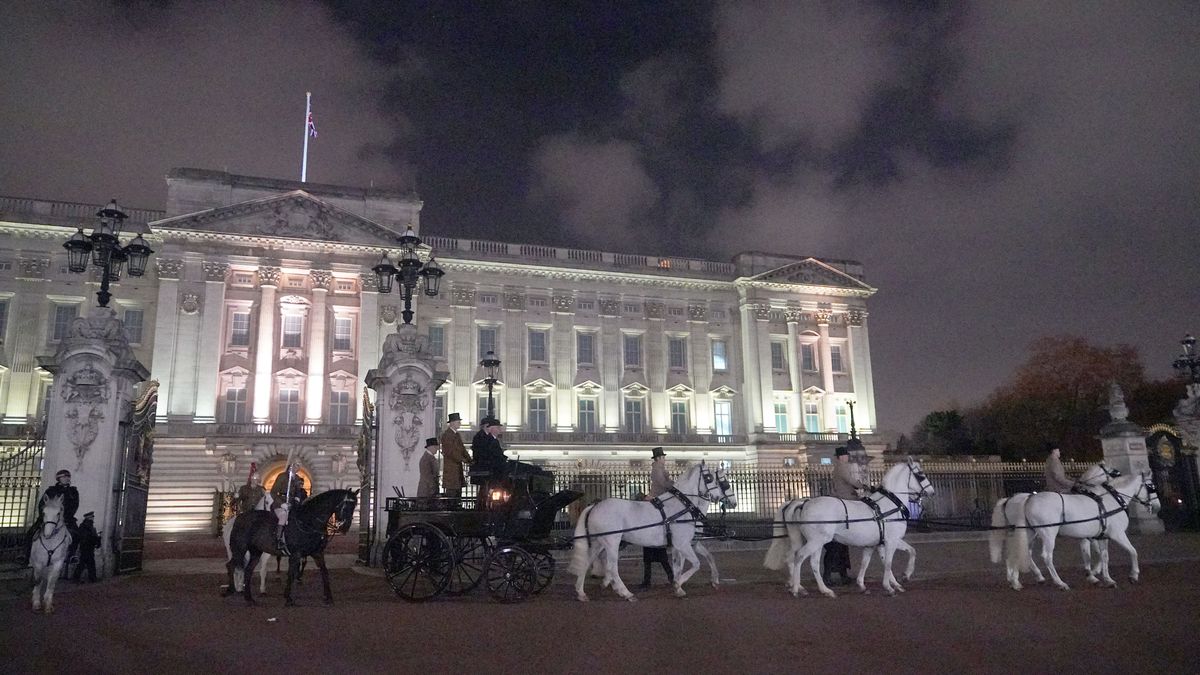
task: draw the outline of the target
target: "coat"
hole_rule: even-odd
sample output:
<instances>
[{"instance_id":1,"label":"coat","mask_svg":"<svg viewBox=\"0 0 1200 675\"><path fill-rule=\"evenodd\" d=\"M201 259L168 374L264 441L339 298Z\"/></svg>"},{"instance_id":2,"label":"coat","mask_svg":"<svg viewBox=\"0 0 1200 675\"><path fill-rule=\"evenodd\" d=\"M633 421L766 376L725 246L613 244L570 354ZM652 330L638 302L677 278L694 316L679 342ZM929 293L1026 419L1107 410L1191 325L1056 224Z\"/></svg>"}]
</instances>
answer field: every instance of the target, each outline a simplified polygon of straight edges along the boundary
<instances>
[{"instance_id":1,"label":"coat","mask_svg":"<svg viewBox=\"0 0 1200 675\"><path fill-rule=\"evenodd\" d=\"M1066 476L1065 470L1060 458L1051 455L1047 459L1044 472L1047 491L1063 493L1070 493L1074 484L1074 482Z\"/></svg>"},{"instance_id":2,"label":"coat","mask_svg":"<svg viewBox=\"0 0 1200 675\"><path fill-rule=\"evenodd\" d=\"M438 493L438 463L436 455L426 451L423 452L419 461L419 481L417 491L417 497L421 498L432 497Z\"/></svg>"},{"instance_id":3,"label":"coat","mask_svg":"<svg viewBox=\"0 0 1200 675\"><path fill-rule=\"evenodd\" d=\"M653 462L650 474L650 497L658 497L667 492L674 487L674 483L669 477L666 471L665 462Z\"/></svg>"},{"instance_id":4,"label":"coat","mask_svg":"<svg viewBox=\"0 0 1200 675\"><path fill-rule=\"evenodd\" d=\"M443 471L444 489L448 492L456 492L462 489L466 484L464 476L464 465L469 465L472 461L458 432L447 427L440 436L439 440L443 455Z\"/></svg>"},{"instance_id":5,"label":"coat","mask_svg":"<svg viewBox=\"0 0 1200 675\"><path fill-rule=\"evenodd\" d=\"M478 468L490 471L492 480L496 478L504 471L507 459L498 438L486 433L482 433L475 436L472 443L473 464Z\"/></svg>"},{"instance_id":6,"label":"coat","mask_svg":"<svg viewBox=\"0 0 1200 675\"><path fill-rule=\"evenodd\" d=\"M857 463L849 462L835 461L832 477L832 496L851 500L860 498L860 491L866 487L861 478L860 468Z\"/></svg>"},{"instance_id":7,"label":"coat","mask_svg":"<svg viewBox=\"0 0 1200 675\"><path fill-rule=\"evenodd\" d=\"M236 508L239 515L253 510L264 495L264 488L260 485L254 485L249 484L241 486L238 490Z\"/></svg>"},{"instance_id":8,"label":"coat","mask_svg":"<svg viewBox=\"0 0 1200 675\"><path fill-rule=\"evenodd\" d=\"M287 472L283 472L277 477L272 486L271 493L274 499L272 509L278 508L286 502L287 492L288 476ZM292 486L291 495L291 503L293 506L302 503L307 497L307 493L301 486L303 480L296 476Z\"/></svg>"}]
</instances>

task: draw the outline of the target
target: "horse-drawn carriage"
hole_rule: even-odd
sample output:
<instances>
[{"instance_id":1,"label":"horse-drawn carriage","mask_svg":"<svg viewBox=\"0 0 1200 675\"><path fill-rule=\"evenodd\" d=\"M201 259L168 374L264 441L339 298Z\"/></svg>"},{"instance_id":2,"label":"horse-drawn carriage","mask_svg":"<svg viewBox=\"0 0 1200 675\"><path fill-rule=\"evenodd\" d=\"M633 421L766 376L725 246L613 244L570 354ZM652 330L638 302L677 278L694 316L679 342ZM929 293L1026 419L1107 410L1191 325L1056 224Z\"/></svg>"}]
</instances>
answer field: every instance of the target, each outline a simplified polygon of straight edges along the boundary
<instances>
[{"instance_id":1,"label":"horse-drawn carriage","mask_svg":"<svg viewBox=\"0 0 1200 675\"><path fill-rule=\"evenodd\" d=\"M583 495L570 489L554 492L553 474L530 464L510 461L501 476L472 475L482 486L479 497L388 498L386 503L388 540L382 553L385 575L395 592L406 600L420 602L443 595L462 595L483 584L494 598L503 602L518 602L543 591L552 581L556 564L550 550L571 547L571 537L553 537L554 524L559 511Z\"/></svg>"}]
</instances>

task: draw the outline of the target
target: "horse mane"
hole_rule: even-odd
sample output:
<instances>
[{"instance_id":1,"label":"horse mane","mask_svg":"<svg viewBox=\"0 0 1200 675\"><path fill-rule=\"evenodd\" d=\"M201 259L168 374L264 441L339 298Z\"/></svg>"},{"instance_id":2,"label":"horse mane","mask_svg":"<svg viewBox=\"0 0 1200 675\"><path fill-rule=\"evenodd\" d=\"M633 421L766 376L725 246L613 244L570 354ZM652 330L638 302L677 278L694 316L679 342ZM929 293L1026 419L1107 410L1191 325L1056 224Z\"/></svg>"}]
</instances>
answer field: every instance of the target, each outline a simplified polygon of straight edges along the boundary
<instances>
[{"instance_id":1,"label":"horse mane","mask_svg":"<svg viewBox=\"0 0 1200 675\"><path fill-rule=\"evenodd\" d=\"M43 504L43 508L50 506L54 506L61 509L62 507L64 496L60 494L47 499L45 503Z\"/></svg>"},{"instance_id":2,"label":"horse mane","mask_svg":"<svg viewBox=\"0 0 1200 675\"><path fill-rule=\"evenodd\" d=\"M345 489L333 489L315 495L296 508L295 514L300 515L309 515L327 510L331 513L349 492L350 494L353 490Z\"/></svg>"}]
</instances>

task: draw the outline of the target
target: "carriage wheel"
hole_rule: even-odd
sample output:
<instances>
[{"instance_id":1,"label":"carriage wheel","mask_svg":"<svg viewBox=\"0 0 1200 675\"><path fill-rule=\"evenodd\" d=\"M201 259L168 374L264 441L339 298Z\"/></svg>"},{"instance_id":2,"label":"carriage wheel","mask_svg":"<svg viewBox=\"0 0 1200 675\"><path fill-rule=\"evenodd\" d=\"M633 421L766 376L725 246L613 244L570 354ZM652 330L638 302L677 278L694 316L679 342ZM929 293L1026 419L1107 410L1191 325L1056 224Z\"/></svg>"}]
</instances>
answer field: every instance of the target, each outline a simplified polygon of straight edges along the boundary
<instances>
[{"instance_id":1,"label":"carriage wheel","mask_svg":"<svg viewBox=\"0 0 1200 675\"><path fill-rule=\"evenodd\" d=\"M536 585L536 573L533 560L527 552L516 546L507 546L494 550L488 560L484 573L488 590L495 599L502 602L520 602L533 593Z\"/></svg>"},{"instance_id":2,"label":"carriage wheel","mask_svg":"<svg viewBox=\"0 0 1200 675\"><path fill-rule=\"evenodd\" d=\"M487 548L483 537L471 536L456 538L454 542L454 563L445 592L451 595L459 595L469 592L478 586L483 577L483 571L487 563Z\"/></svg>"},{"instance_id":3,"label":"carriage wheel","mask_svg":"<svg viewBox=\"0 0 1200 675\"><path fill-rule=\"evenodd\" d=\"M450 541L438 528L426 523L415 523L404 527L395 533L387 543L384 552L384 570L389 583L397 594L406 600L418 602L429 600L444 591L450 579L450 573L453 567L453 555Z\"/></svg>"},{"instance_id":4,"label":"carriage wheel","mask_svg":"<svg viewBox=\"0 0 1200 675\"><path fill-rule=\"evenodd\" d=\"M535 573L533 593L537 594L542 592L549 586L553 579L555 571L555 561L552 555L544 551L535 551L530 554L532 558L535 569Z\"/></svg>"}]
</instances>

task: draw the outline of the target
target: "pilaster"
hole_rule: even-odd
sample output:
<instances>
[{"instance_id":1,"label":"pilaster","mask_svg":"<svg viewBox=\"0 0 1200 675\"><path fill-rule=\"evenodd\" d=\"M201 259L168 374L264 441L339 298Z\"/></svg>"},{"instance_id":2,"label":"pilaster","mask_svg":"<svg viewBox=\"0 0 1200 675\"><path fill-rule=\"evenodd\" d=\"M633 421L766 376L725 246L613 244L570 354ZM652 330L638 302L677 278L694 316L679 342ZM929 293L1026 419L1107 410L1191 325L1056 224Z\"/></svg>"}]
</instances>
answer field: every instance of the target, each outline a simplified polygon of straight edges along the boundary
<instances>
[{"instance_id":1,"label":"pilaster","mask_svg":"<svg viewBox=\"0 0 1200 675\"><path fill-rule=\"evenodd\" d=\"M379 361L381 340L380 334L379 297L376 275L372 272L360 274L359 314L358 319L358 339L357 360L360 378L364 377L369 365ZM356 424L362 424L362 406L356 406Z\"/></svg>"},{"instance_id":2,"label":"pilaster","mask_svg":"<svg viewBox=\"0 0 1200 675\"><path fill-rule=\"evenodd\" d=\"M825 432L837 432L836 413L836 401L834 379L832 364L829 325L833 314L827 310L819 310L815 315L819 336L818 346L823 387L825 393L822 398L822 426Z\"/></svg>"},{"instance_id":3,"label":"pilaster","mask_svg":"<svg viewBox=\"0 0 1200 675\"><path fill-rule=\"evenodd\" d=\"M258 328L255 356L254 396L252 418L255 423L267 423L270 419L271 396L273 388L273 371L276 354L275 319L277 313L276 302L276 292L281 274L280 267L263 266L258 269L259 286L261 295L259 303Z\"/></svg>"},{"instance_id":4,"label":"pilaster","mask_svg":"<svg viewBox=\"0 0 1200 675\"><path fill-rule=\"evenodd\" d=\"M165 421L171 404L171 386L174 380L173 373L179 315L179 281L183 268L183 260L159 257L155 259L158 277L158 295L155 311L154 344L150 367L159 383L158 416L160 421Z\"/></svg>"},{"instance_id":5,"label":"pilaster","mask_svg":"<svg viewBox=\"0 0 1200 675\"><path fill-rule=\"evenodd\" d=\"M225 309L226 280L230 267L226 262L206 261L203 265L205 287L200 334L198 371L194 422L199 423L212 423L216 421L215 411L218 394L219 365L225 342L223 333Z\"/></svg>"},{"instance_id":6,"label":"pilaster","mask_svg":"<svg viewBox=\"0 0 1200 675\"><path fill-rule=\"evenodd\" d=\"M867 311L855 309L847 313L848 337L856 405L856 421L860 432L871 433L876 427L876 420L872 372L868 334L866 323Z\"/></svg>"},{"instance_id":7,"label":"pilaster","mask_svg":"<svg viewBox=\"0 0 1200 675\"><path fill-rule=\"evenodd\" d=\"M802 394L803 390L800 347L798 336L799 332L800 310L791 308L785 311L788 335L788 360L789 378L791 385L791 392L789 396L789 423L793 429L779 430L781 433L788 433L803 428L803 409Z\"/></svg>"},{"instance_id":8,"label":"pilaster","mask_svg":"<svg viewBox=\"0 0 1200 675\"><path fill-rule=\"evenodd\" d=\"M312 282L313 307L309 320L309 340L305 404L305 423L310 424L320 424L323 417L327 352L326 347L326 336L327 296L332 280L332 272L328 270L312 270L309 275Z\"/></svg>"}]
</instances>

